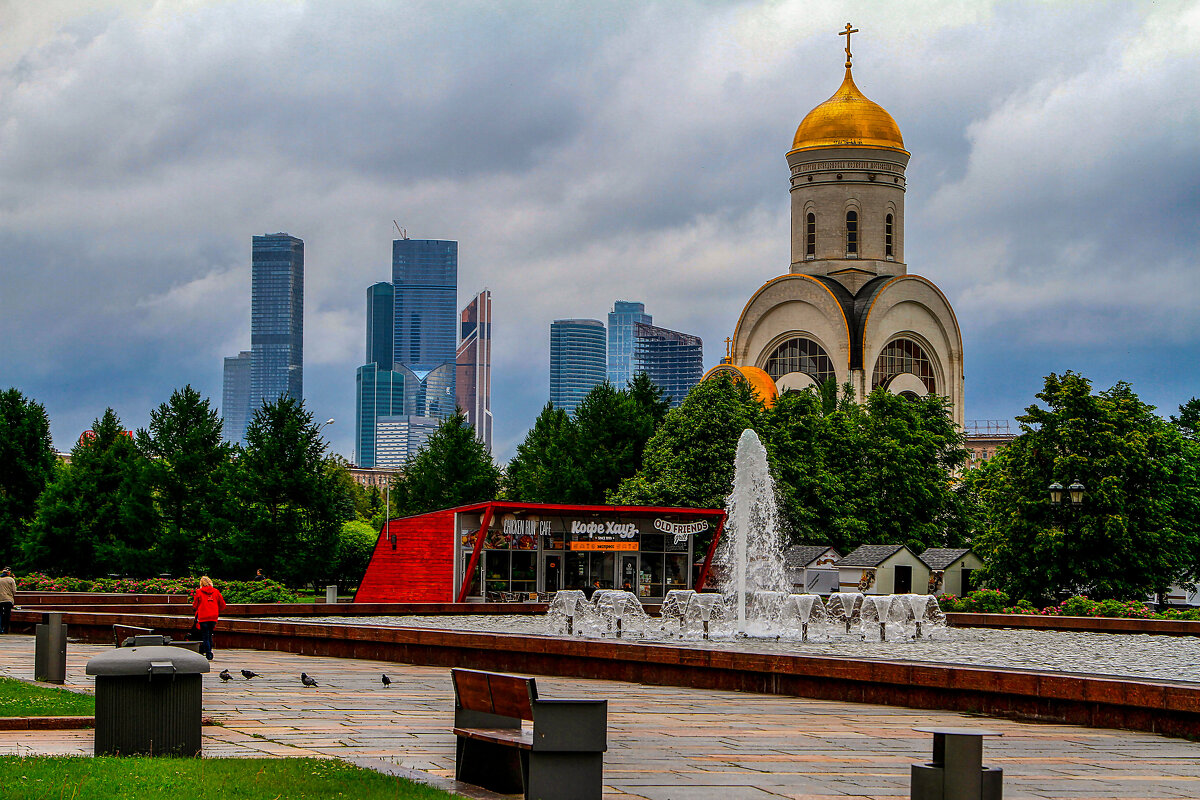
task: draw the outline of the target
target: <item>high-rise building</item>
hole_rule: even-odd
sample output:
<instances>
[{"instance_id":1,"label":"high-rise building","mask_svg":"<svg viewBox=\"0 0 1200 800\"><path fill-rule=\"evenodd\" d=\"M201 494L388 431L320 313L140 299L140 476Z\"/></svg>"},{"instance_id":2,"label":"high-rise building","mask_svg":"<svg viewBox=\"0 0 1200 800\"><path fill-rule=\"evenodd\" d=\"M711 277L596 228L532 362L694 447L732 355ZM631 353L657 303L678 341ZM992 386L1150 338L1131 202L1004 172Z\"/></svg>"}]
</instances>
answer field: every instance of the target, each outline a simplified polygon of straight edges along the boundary
<instances>
[{"instance_id":1,"label":"high-rise building","mask_svg":"<svg viewBox=\"0 0 1200 800\"><path fill-rule=\"evenodd\" d=\"M601 321L592 319L564 319L553 321L550 327L550 403L571 413L591 389L606 381L606 354L605 327Z\"/></svg>"},{"instance_id":2,"label":"high-rise building","mask_svg":"<svg viewBox=\"0 0 1200 800\"><path fill-rule=\"evenodd\" d=\"M650 380L663 391L664 397L669 399L672 407L678 407L690 389L699 383L703 375L703 361L702 340L696 336L642 323L634 323L634 336L633 374L646 373Z\"/></svg>"},{"instance_id":3,"label":"high-rise building","mask_svg":"<svg viewBox=\"0 0 1200 800\"><path fill-rule=\"evenodd\" d=\"M614 302L613 311L608 314L607 380L616 388L621 389L625 388L629 380L636 374L633 369L634 359L634 324L653 324L652 316L645 313L643 303L618 300Z\"/></svg>"},{"instance_id":4,"label":"high-rise building","mask_svg":"<svg viewBox=\"0 0 1200 800\"><path fill-rule=\"evenodd\" d=\"M286 394L297 400L303 399L303 295L304 249L302 240L284 233L253 236L252 269L250 408L252 413L265 401L274 401Z\"/></svg>"},{"instance_id":5,"label":"high-rise building","mask_svg":"<svg viewBox=\"0 0 1200 800\"><path fill-rule=\"evenodd\" d=\"M235 443L244 442L246 430L251 416L250 405L250 380L252 357L252 351L242 351L236 356L224 358L222 404L222 413L223 419L222 436L225 441Z\"/></svg>"},{"instance_id":6,"label":"high-rise building","mask_svg":"<svg viewBox=\"0 0 1200 800\"><path fill-rule=\"evenodd\" d=\"M490 407L491 349L491 292L485 289L471 300L460 314L460 333L461 339L457 352L456 398L457 404L475 430L477 439L491 452L492 446L492 413Z\"/></svg>"},{"instance_id":7,"label":"high-rise building","mask_svg":"<svg viewBox=\"0 0 1200 800\"><path fill-rule=\"evenodd\" d=\"M457 241L399 239L393 241L392 283L376 283L367 290L366 364L356 374L356 462L359 467L398 468L421 448L440 421L454 414L456 366Z\"/></svg>"},{"instance_id":8,"label":"high-rise building","mask_svg":"<svg viewBox=\"0 0 1200 800\"><path fill-rule=\"evenodd\" d=\"M394 287L393 360L419 373L432 370L444 363L454 363L457 340L457 241L400 239L393 241L392 282Z\"/></svg>"},{"instance_id":9,"label":"high-rise building","mask_svg":"<svg viewBox=\"0 0 1200 800\"><path fill-rule=\"evenodd\" d=\"M368 287L367 293L366 364L378 364L388 368L394 361L393 354L394 338L393 325L394 285L387 282L380 282Z\"/></svg>"}]
</instances>

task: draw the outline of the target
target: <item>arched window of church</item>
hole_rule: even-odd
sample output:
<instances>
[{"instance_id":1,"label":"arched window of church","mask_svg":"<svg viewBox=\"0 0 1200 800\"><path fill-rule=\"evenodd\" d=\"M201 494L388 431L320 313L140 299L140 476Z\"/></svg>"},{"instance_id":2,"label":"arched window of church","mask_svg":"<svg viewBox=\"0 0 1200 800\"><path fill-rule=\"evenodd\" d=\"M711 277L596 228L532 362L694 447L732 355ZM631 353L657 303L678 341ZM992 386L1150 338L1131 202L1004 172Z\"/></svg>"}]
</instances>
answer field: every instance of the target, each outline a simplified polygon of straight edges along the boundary
<instances>
[{"instance_id":1,"label":"arched window of church","mask_svg":"<svg viewBox=\"0 0 1200 800\"><path fill-rule=\"evenodd\" d=\"M858 253L858 215L856 211L848 211L846 215L846 253L847 257L857 257Z\"/></svg>"},{"instance_id":2,"label":"arched window of church","mask_svg":"<svg viewBox=\"0 0 1200 800\"><path fill-rule=\"evenodd\" d=\"M768 358L764 369L775 382L785 375L796 371L806 374L819 384L836 377L832 361L824 350L817 342L805 337L793 337L779 344Z\"/></svg>"},{"instance_id":3,"label":"arched window of church","mask_svg":"<svg viewBox=\"0 0 1200 800\"><path fill-rule=\"evenodd\" d=\"M937 393L935 374L932 362L918 343L910 339L901 337L890 341L880 354L875 364L872 376L872 390L888 383L892 378L904 373L911 373L922 381L930 394Z\"/></svg>"},{"instance_id":4,"label":"arched window of church","mask_svg":"<svg viewBox=\"0 0 1200 800\"><path fill-rule=\"evenodd\" d=\"M893 214L887 214L885 221L885 255L888 259L894 257L893 242Z\"/></svg>"},{"instance_id":5,"label":"arched window of church","mask_svg":"<svg viewBox=\"0 0 1200 800\"><path fill-rule=\"evenodd\" d=\"M815 213L808 213L806 219L806 257L810 259L815 259L816 231Z\"/></svg>"}]
</instances>

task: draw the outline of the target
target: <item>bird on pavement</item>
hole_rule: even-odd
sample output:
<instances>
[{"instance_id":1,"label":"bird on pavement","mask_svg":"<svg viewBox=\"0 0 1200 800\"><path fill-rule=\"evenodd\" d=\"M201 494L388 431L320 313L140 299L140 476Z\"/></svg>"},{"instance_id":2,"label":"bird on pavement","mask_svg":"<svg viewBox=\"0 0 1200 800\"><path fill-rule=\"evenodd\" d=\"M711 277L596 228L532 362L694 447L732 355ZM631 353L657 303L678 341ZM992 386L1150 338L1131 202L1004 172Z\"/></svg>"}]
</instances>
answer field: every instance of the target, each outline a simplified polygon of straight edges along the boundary
<instances>
[{"instance_id":1,"label":"bird on pavement","mask_svg":"<svg viewBox=\"0 0 1200 800\"><path fill-rule=\"evenodd\" d=\"M386 674L382 674L382 683L385 688L389 687L391 684L391 680Z\"/></svg>"},{"instance_id":2,"label":"bird on pavement","mask_svg":"<svg viewBox=\"0 0 1200 800\"><path fill-rule=\"evenodd\" d=\"M302 672L300 677L303 685L307 687L317 687L318 683L312 678L307 675L306 673Z\"/></svg>"},{"instance_id":3,"label":"bird on pavement","mask_svg":"<svg viewBox=\"0 0 1200 800\"><path fill-rule=\"evenodd\" d=\"M232 676L227 669L223 669L219 674L220 679L224 682L231 680Z\"/></svg>"},{"instance_id":4,"label":"bird on pavement","mask_svg":"<svg viewBox=\"0 0 1200 800\"><path fill-rule=\"evenodd\" d=\"M258 677L258 674L250 670L242 669L241 672L244 678L248 680L255 677Z\"/></svg>"}]
</instances>

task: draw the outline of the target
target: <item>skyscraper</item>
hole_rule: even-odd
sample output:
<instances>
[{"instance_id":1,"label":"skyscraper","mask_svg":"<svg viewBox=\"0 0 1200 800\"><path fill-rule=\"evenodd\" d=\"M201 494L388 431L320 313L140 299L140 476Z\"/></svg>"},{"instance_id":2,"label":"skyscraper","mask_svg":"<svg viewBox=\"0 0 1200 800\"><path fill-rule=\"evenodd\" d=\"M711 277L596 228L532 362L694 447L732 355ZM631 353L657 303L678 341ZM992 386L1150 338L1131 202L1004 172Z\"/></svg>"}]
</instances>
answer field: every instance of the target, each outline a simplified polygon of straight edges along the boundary
<instances>
[{"instance_id":1,"label":"skyscraper","mask_svg":"<svg viewBox=\"0 0 1200 800\"><path fill-rule=\"evenodd\" d=\"M457 241L400 239L393 241L392 282L394 287L393 360L419 373L432 370L444 363L454 363L457 340Z\"/></svg>"},{"instance_id":2,"label":"skyscraper","mask_svg":"<svg viewBox=\"0 0 1200 800\"><path fill-rule=\"evenodd\" d=\"M224 358L223 378L222 409L223 420L222 437L229 442L243 442L250 417L250 380L252 357L252 351L241 351L238 355Z\"/></svg>"},{"instance_id":3,"label":"skyscraper","mask_svg":"<svg viewBox=\"0 0 1200 800\"><path fill-rule=\"evenodd\" d=\"M394 361L393 354L394 338L393 325L394 285L387 282L379 282L367 288L366 364L378 364L389 368Z\"/></svg>"},{"instance_id":4,"label":"skyscraper","mask_svg":"<svg viewBox=\"0 0 1200 800\"><path fill-rule=\"evenodd\" d=\"M303 397L303 241L282 232L252 237L251 350L224 359L222 408L223 436L228 442L242 443L250 419L264 401L274 401L286 394L300 401Z\"/></svg>"},{"instance_id":5,"label":"skyscraper","mask_svg":"<svg viewBox=\"0 0 1200 800\"><path fill-rule=\"evenodd\" d=\"M650 380L663 391L664 396L670 399L671 407L677 407L692 387L699 383L703 375L703 361L702 342L699 337L643 323L634 323L633 374L646 373Z\"/></svg>"},{"instance_id":6,"label":"skyscraper","mask_svg":"<svg viewBox=\"0 0 1200 800\"><path fill-rule=\"evenodd\" d=\"M297 400L303 399L303 241L284 232L253 237L252 272L250 410L251 414L265 401L273 401L286 394Z\"/></svg>"},{"instance_id":7,"label":"skyscraper","mask_svg":"<svg viewBox=\"0 0 1200 800\"><path fill-rule=\"evenodd\" d=\"M606 375L605 325L597 319L563 319L553 321L550 328L550 402L572 414L578 404L591 389L605 381Z\"/></svg>"},{"instance_id":8,"label":"skyscraper","mask_svg":"<svg viewBox=\"0 0 1200 800\"><path fill-rule=\"evenodd\" d=\"M634 324L652 324L652 316L644 312L644 303L618 300L614 302L613 311L608 314L607 380L616 388L623 389L635 373L633 369L634 349Z\"/></svg>"},{"instance_id":9,"label":"skyscraper","mask_svg":"<svg viewBox=\"0 0 1200 800\"><path fill-rule=\"evenodd\" d=\"M491 350L491 292L485 289L471 300L462 311L460 317L460 331L461 339L457 352L456 398L457 404L475 430L477 439L491 452L492 444L492 415L490 406Z\"/></svg>"},{"instance_id":10,"label":"skyscraper","mask_svg":"<svg viewBox=\"0 0 1200 800\"><path fill-rule=\"evenodd\" d=\"M454 414L456 366L457 241L399 239L393 241L392 282L373 284L367 291L366 363L356 374L356 464L363 467L398 468L423 446L440 421Z\"/></svg>"}]
</instances>

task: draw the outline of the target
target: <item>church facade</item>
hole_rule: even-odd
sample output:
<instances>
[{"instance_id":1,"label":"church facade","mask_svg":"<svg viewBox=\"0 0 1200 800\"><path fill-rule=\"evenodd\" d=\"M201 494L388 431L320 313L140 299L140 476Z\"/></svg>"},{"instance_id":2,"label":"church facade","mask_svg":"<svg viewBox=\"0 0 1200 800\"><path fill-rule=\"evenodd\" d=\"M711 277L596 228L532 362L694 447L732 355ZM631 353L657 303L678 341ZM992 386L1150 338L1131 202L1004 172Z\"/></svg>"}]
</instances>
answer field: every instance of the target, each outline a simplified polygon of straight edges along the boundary
<instances>
[{"instance_id":1,"label":"church facade","mask_svg":"<svg viewBox=\"0 0 1200 800\"><path fill-rule=\"evenodd\" d=\"M937 393L950 399L956 424L964 421L962 336L950 302L932 281L909 272L904 257L904 202L908 157L898 125L887 111L863 95L852 78L847 25L845 77L835 94L808 113L797 129L787 160L790 170L791 220L791 262L788 272L766 282L754 292L741 313L725 359L709 373L730 372L748 381L769 404L780 394L835 379L839 385L849 382L860 400L878 387L913 398Z\"/></svg>"}]
</instances>

